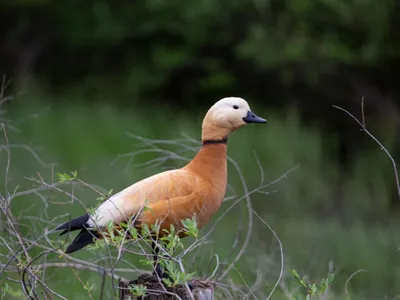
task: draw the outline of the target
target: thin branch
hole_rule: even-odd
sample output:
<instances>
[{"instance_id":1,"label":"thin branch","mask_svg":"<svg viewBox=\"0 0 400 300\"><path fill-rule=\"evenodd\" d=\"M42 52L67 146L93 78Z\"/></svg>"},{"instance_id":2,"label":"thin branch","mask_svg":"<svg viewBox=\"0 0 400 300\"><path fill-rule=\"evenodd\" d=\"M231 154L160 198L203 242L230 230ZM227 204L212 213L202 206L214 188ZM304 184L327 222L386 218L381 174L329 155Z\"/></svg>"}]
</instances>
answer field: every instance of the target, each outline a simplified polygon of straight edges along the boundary
<instances>
[{"instance_id":1,"label":"thin branch","mask_svg":"<svg viewBox=\"0 0 400 300\"><path fill-rule=\"evenodd\" d=\"M117 280L129 280L121 276L115 274L111 269L107 269L102 267L98 265L94 266L85 265L80 263L59 263L55 262L53 263L46 263L34 265L33 268L41 269L52 268L73 268L79 270L86 270L97 273L106 275L107 276L112 277ZM130 271L132 270L126 269L114 269L114 271L121 272L125 272Z\"/></svg>"},{"instance_id":2,"label":"thin branch","mask_svg":"<svg viewBox=\"0 0 400 300\"><path fill-rule=\"evenodd\" d=\"M13 148L22 149L28 152L34 157L36 161L44 167L50 167L52 163L48 163L44 162L33 148L27 145L17 144L11 144L7 146L9 150L10 149ZM7 150L5 147L5 146L0 145L0 151L3 149L7 151ZM4 123L3 122L3 127L5 127Z\"/></svg>"},{"instance_id":3,"label":"thin branch","mask_svg":"<svg viewBox=\"0 0 400 300\"><path fill-rule=\"evenodd\" d=\"M267 300L271 298L275 290L279 284L283 276L284 272L284 254L283 247L282 243L277 234L268 223L265 222L259 215L256 211L252 210L253 212L265 226L267 226L277 240L279 245L281 258L281 262L280 260L281 266L279 276L276 283L275 284L268 297L267 296Z\"/></svg>"},{"instance_id":4,"label":"thin branch","mask_svg":"<svg viewBox=\"0 0 400 300\"><path fill-rule=\"evenodd\" d=\"M345 293L346 293L348 300L349 298L348 285L352 278L358 274L362 272L368 272L368 271L364 269L360 269L351 274L347 280L346 279L345 288Z\"/></svg>"},{"instance_id":5,"label":"thin branch","mask_svg":"<svg viewBox=\"0 0 400 300\"><path fill-rule=\"evenodd\" d=\"M345 109L335 105L333 105L334 108L339 110L342 111L349 116L361 127L361 131L365 132L385 153L389 158L392 164L393 169L395 177L397 191L398 193L398 198L400 201L400 184L398 172L396 162L395 160L390 153L385 147L373 134L368 131L365 124L363 104L363 100L362 102L362 121L358 120L355 116Z\"/></svg>"},{"instance_id":6,"label":"thin branch","mask_svg":"<svg viewBox=\"0 0 400 300\"><path fill-rule=\"evenodd\" d=\"M362 122L364 129L366 125L365 120L364 105L364 97L362 97L361 102L361 108Z\"/></svg>"},{"instance_id":7,"label":"thin branch","mask_svg":"<svg viewBox=\"0 0 400 300\"><path fill-rule=\"evenodd\" d=\"M253 216L251 211L252 209L250 194L248 190L248 189L245 178L239 166L236 161L228 157L228 159L234 166L238 174L241 181L245 196L246 202L248 209L248 226L246 234L245 240L243 244L238 253L232 262L224 272L218 278L218 280L222 280L229 272L232 267L238 262L244 253L250 241L252 231L253 223Z\"/></svg>"},{"instance_id":8,"label":"thin branch","mask_svg":"<svg viewBox=\"0 0 400 300\"><path fill-rule=\"evenodd\" d=\"M11 155L9 143L7 132L5 128L4 122L3 124L2 122L2 127L5 139L5 146L3 146L7 154L7 163L5 173L5 194L8 195L8 188L9 172L11 160Z\"/></svg>"}]
</instances>

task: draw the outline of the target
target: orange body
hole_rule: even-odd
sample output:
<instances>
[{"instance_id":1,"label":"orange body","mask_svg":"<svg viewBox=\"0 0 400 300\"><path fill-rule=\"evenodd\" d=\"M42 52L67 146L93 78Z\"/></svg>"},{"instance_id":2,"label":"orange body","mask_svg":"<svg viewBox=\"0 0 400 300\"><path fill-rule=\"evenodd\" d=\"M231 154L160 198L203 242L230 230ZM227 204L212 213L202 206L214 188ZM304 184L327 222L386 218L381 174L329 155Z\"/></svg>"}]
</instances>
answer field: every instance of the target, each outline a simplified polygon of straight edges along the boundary
<instances>
[{"instance_id":1,"label":"orange body","mask_svg":"<svg viewBox=\"0 0 400 300\"><path fill-rule=\"evenodd\" d=\"M227 178L226 145L204 145L195 158L185 167L174 172L168 173L164 176L160 176L154 177L154 180L148 182L148 186L143 186L143 191L125 199L126 203L142 202L143 199L147 199L150 210L142 211L137 218L137 224L154 224L161 221L161 228L169 230L171 223L178 232L182 227L181 221L190 218L195 215L198 227L201 228L206 224L219 208L226 192Z\"/></svg>"},{"instance_id":2,"label":"orange body","mask_svg":"<svg viewBox=\"0 0 400 300\"><path fill-rule=\"evenodd\" d=\"M229 97L220 100L211 107L203 120L202 127L202 147L195 157L183 168L160 173L142 180L112 196L101 204L92 215L84 215L60 225L56 230L64 230L61 234L76 230L82 230L67 249L66 253L77 251L92 242L94 236L100 238L104 234L99 232L107 228L110 222L117 226L122 223L135 219L134 226L140 228L142 224L160 224L161 229L169 230L172 223L178 233L182 228L182 220L196 216L198 229L204 226L218 210L223 200L226 191L227 181L227 139L231 132L249 123L266 123L266 120L253 114L247 102L241 98ZM150 209L143 209L145 205Z\"/></svg>"}]
</instances>

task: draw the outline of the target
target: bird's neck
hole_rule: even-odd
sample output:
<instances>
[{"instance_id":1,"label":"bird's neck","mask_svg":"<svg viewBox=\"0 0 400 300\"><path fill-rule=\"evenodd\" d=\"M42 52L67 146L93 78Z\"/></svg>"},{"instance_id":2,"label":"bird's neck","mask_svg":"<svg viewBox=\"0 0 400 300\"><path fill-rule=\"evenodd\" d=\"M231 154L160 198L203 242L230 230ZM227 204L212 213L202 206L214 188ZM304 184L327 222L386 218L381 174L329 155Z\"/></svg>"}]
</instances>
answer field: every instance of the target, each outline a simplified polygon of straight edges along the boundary
<instances>
[{"instance_id":1,"label":"bird's neck","mask_svg":"<svg viewBox=\"0 0 400 300\"><path fill-rule=\"evenodd\" d=\"M212 121L208 120L206 116L203 122L202 127L202 141L208 141L215 140L217 141L223 139L228 138L229 135L231 131L230 129L222 127L218 127L218 126L212 123Z\"/></svg>"},{"instance_id":2,"label":"bird's neck","mask_svg":"<svg viewBox=\"0 0 400 300\"><path fill-rule=\"evenodd\" d=\"M203 144L199 152L193 159L185 168L196 174L200 176L211 184L213 188L224 195L226 190L227 180L227 140L203 140Z\"/></svg>"}]
</instances>

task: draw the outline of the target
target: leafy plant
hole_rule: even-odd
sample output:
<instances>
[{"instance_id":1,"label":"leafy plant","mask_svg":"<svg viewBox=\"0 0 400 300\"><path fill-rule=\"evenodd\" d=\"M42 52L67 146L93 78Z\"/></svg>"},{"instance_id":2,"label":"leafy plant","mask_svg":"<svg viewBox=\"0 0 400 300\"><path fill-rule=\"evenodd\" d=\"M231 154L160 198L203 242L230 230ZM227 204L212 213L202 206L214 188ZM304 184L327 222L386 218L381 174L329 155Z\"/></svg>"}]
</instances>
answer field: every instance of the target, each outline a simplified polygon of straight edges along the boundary
<instances>
[{"instance_id":1,"label":"leafy plant","mask_svg":"<svg viewBox=\"0 0 400 300\"><path fill-rule=\"evenodd\" d=\"M62 182L71 181L77 179L78 174L77 171L73 171L69 174L65 173L57 173L58 181L58 182Z\"/></svg>"},{"instance_id":2,"label":"leafy plant","mask_svg":"<svg viewBox=\"0 0 400 300\"><path fill-rule=\"evenodd\" d=\"M147 287L141 284L137 285L132 285L130 291L130 292L133 296L140 297L145 296L146 294Z\"/></svg>"},{"instance_id":3,"label":"leafy plant","mask_svg":"<svg viewBox=\"0 0 400 300\"><path fill-rule=\"evenodd\" d=\"M181 221L183 225L185 234L186 234L189 236L191 236L197 238L199 230L198 229L196 220L196 216L193 216L192 219L188 219L184 220Z\"/></svg>"},{"instance_id":4,"label":"leafy plant","mask_svg":"<svg viewBox=\"0 0 400 300\"><path fill-rule=\"evenodd\" d=\"M97 241L95 245L90 247L93 249L104 246L106 244L115 246L119 248L128 239L123 239L127 231L132 239L139 239L148 244L154 243L154 241L158 243L158 247L161 248L158 257L158 262L168 276L162 278L163 283L169 287L175 287L176 285L183 284L192 279L195 273L188 273L181 269L181 258L177 259L175 257L178 252L182 253L186 250L178 233L175 228L171 223L169 230L162 228L162 236L160 236L160 223L150 225L146 224L142 225L139 236L138 229L130 225L135 221L132 219L125 223L121 223L117 226L111 222L108 223L105 234L103 239ZM195 216L191 219L182 220L183 232L187 235L197 238L199 233ZM141 296L145 295L146 287L139 285L133 285L131 293L136 296ZM145 266L153 265L152 256L145 256L139 261Z\"/></svg>"},{"instance_id":5,"label":"leafy plant","mask_svg":"<svg viewBox=\"0 0 400 300\"><path fill-rule=\"evenodd\" d=\"M102 195L96 198L97 201L102 202L107 199L112 195L113 189L110 189L109 191Z\"/></svg>"},{"instance_id":6,"label":"leafy plant","mask_svg":"<svg viewBox=\"0 0 400 300\"><path fill-rule=\"evenodd\" d=\"M304 276L302 278L294 268L290 272L292 276L296 279L296 282L302 286L305 290L305 296L303 295L296 295L296 300L303 300L301 299L310 300L317 299L326 292L333 282L334 278L334 274L333 273L329 274L327 278L323 278L319 283L312 282L314 283L309 283Z\"/></svg>"}]
</instances>

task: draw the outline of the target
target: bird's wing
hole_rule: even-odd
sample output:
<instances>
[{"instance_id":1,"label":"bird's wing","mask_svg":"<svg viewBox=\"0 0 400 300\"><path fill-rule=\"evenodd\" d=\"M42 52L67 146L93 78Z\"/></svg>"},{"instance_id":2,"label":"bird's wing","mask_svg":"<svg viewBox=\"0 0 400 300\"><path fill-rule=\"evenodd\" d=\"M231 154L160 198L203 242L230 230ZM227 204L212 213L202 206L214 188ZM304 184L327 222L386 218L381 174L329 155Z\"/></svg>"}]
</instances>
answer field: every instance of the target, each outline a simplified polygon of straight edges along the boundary
<instances>
[{"instance_id":1,"label":"bird's wing","mask_svg":"<svg viewBox=\"0 0 400 300\"><path fill-rule=\"evenodd\" d=\"M199 178L186 170L182 169L167 171L147 178L134 184L109 198L109 199L102 203L91 217L89 221L89 226L106 226L111 220L114 224L126 221L139 213L142 222L146 222L149 217L149 213L155 215L164 215L166 210L181 211L186 207L188 202L193 201L205 192L199 184Z\"/></svg>"}]
</instances>

